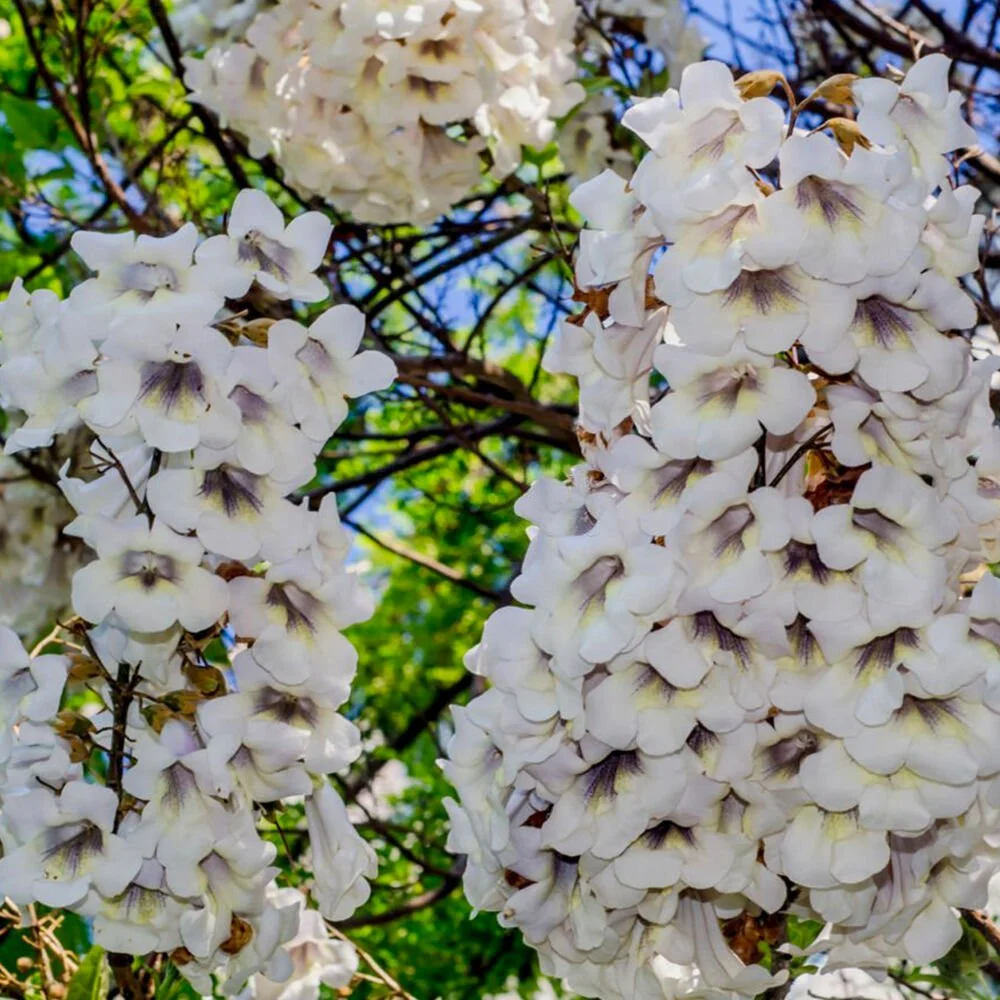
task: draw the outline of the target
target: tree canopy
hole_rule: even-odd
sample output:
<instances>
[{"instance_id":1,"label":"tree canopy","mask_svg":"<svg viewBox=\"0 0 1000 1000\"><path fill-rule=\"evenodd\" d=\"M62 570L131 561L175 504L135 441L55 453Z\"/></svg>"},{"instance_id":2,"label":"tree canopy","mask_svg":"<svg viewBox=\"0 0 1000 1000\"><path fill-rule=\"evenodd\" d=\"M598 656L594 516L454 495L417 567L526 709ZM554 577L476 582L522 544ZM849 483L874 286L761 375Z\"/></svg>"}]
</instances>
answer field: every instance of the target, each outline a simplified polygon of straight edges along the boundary
<instances>
[{"instance_id":1,"label":"tree canopy","mask_svg":"<svg viewBox=\"0 0 1000 1000\"><path fill-rule=\"evenodd\" d=\"M166 236L191 221L206 235L221 232L236 193L250 186L266 192L288 217L318 210L333 223L331 245L317 274L334 290L332 302L354 304L367 318L365 345L389 355L399 371L394 386L361 398L321 451L315 478L299 492L312 510L331 495L353 539L351 562L375 590L378 611L349 633L360 657L347 714L362 730L363 754L336 782L359 830L379 855L370 901L337 927L360 948L362 974L350 996L477 998L513 990L530 997L539 975L535 953L491 914L473 915L461 891L462 859L448 853L445 799L454 793L438 764L452 729L448 707L482 692L486 682L463 665L491 612L508 604L529 538L513 506L541 474L561 478L581 456L575 380L546 371L542 361L563 319L593 305L594 292L575 286L574 256L584 221L570 200L585 159L566 145L570 134L584 147L606 131L606 162L628 173L642 156L641 142L617 121L632 101L676 85L670 59L646 37L643 17L616 13L616 5L580 0L574 54L588 103L559 117L555 139L540 148L524 147L521 165L498 181L489 171L496 153L485 145L478 154L483 171L474 189L424 225L363 221L339 204L293 186L274 154L252 155L247 135L190 97L183 58L203 50L185 41L170 0L6 0L0 7L0 293L16 282L65 295L89 274L69 244L78 229ZM859 0L764 0L735 4L708 1L688 5L708 57L728 62L737 77L764 68L781 70L791 98L799 102L836 73L866 77L938 51L954 59L951 78L980 143L963 156L956 176L980 188L987 218L979 270L964 280L984 330L1000 337L1000 147L1000 6L988 0L872 4ZM9 906L0 915L0 994L55 1000L104 995L100 972L84 920L38 908L24 927ZM902 989L926 996L993 997L1000 988L1000 934L982 914L967 917L961 943L931 971L904 966L892 972ZM303 808L292 806L263 827L291 886L309 875ZM296 305L251 291L233 307L265 320L312 319L331 304ZM65 452L55 447L31 453L3 483L30 479L55 492ZM156 998L197 996L165 959L151 973ZM42 640L64 608L53 607L50 621L27 638ZM19 569L0 553L1 571L16 580Z\"/></svg>"}]
</instances>

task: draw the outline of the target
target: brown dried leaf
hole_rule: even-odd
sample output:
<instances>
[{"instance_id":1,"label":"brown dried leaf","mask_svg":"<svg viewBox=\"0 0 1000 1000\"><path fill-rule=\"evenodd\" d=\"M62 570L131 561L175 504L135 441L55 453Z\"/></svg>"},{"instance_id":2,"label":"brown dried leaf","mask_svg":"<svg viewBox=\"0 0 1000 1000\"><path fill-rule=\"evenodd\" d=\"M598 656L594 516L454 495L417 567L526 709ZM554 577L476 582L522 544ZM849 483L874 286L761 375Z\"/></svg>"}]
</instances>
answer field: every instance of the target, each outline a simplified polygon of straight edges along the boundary
<instances>
[{"instance_id":1,"label":"brown dried leaf","mask_svg":"<svg viewBox=\"0 0 1000 1000\"><path fill-rule=\"evenodd\" d=\"M609 299L614 287L583 289L576 287L572 297L573 301L584 303L587 307L587 311L570 318L570 322L578 325L582 324L588 312L593 312L602 320L606 319L609 314Z\"/></svg>"},{"instance_id":2,"label":"brown dried leaf","mask_svg":"<svg viewBox=\"0 0 1000 1000\"><path fill-rule=\"evenodd\" d=\"M90 656L83 654L72 654L70 658L71 666L67 678L69 682L81 683L99 677L101 673L100 664Z\"/></svg>"},{"instance_id":3,"label":"brown dried leaf","mask_svg":"<svg viewBox=\"0 0 1000 1000\"><path fill-rule=\"evenodd\" d=\"M551 807L547 810L539 810L531 814L524 822L522 826L534 828L539 828L543 825L550 815L552 811Z\"/></svg>"},{"instance_id":4,"label":"brown dried leaf","mask_svg":"<svg viewBox=\"0 0 1000 1000\"><path fill-rule=\"evenodd\" d=\"M849 503L858 479L870 465L859 467L845 468L838 463L830 451L822 449L809 452L805 459L805 470L804 495L817 511L829 506Z\"/></svg>"},{"instance_id":5,"label":"brown dried leaf","mask_svg":"<svg viewBox=\"0 0 1000 1000\"><path fill-rule=\"evenodd\" d=\"M509 869L504 869L504 879L507 884L518 890L526 888L535 882Z\"/></svg>"},{"instance_id":6,"label":"brown dried leaf","mask_svg":"<svg viewBox=\"0 0 1000 1000\"><path fill-rule=\"evenodd\" d=\"M226 954L233 955L237 954L245 948L253 938L253 926L246 921L234 915L231 920L230 936L219 946L220 950Z\"/></svg>"}]
</instances>

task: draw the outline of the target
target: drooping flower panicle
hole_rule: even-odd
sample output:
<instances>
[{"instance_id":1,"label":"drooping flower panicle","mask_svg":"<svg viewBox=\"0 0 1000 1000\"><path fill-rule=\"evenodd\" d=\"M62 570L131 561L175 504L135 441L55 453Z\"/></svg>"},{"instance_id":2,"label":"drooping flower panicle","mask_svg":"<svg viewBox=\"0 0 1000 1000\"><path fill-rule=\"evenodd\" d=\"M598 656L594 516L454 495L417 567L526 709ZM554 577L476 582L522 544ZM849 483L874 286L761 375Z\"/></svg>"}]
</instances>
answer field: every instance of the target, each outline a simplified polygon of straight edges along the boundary
<instances>
[{"instance_id":1,"label":"drooping flower panicle","mask_svg":"<svg viewBox=\"0 0 1000 1000\"><path fill-rule=\"evenodd\" d=\"M949 154L976 141L947 85L948 59L936 54L918 61L901 85L872 78L852 86L858 121L792 127L762 76L736 82L719 62L692 64L674 91L633 105L623 120L650 148L629 185L610 171L579 188L573 200L590 225L581 235L575 277L585 313L566 321L546 364L579 379L583 459L566 484L543 478L517 504L533 531L512 607L496 612L466 664L493 686L455 714L455 734L444 766L462 801L450 803L453 850L467 855L466 892L475 907L495 911L539 950L544 968L587 997L656 999L687 994L749 997L780 984L786 973L764 967L765 945L778 946L786 913L827 925L812 948L826 953L826 967L934 962L960 937L956 908L983 906L1000 803L1000 582L982 564L996 559L998 431L988 397L996 360L972 361L967 336L977 311L956 280L976 267L975 191L952 185Z\"/></svg>"},{"instance_id":2,"label":"drooping flower panicle","mask_svg":"<svg viewBox=\"0 0 1000 1000\"><path fill-rule=\"evenodd\" d=\"M556 121L584 99L573 56L577 7L570 0L334 0L285 0L256 14L241 39L211 47L201 60L188 56L186 81L194 96L248 138L252 156L273 155L297 190L320 196L363 221L429 223L476 186L481 172L481 155L488 144L495 175L506 178L520 163L522 145L544 147L555 135ZM206 11L213 19L228 12Z\"/></svg>"},{"instance_id":3,"label":"drooping flower panicle","mask_svg":"<svg viewBox=\"0 0 1000 1000\"><path fill-rule=\"evenodd\" d=\"M349 547L331 495L314 511L293 494L314 476L316 455L347 414L347 399L388 387L395 370L387 356L359 349L365 321L353 306L334 305L307 327L290 318L272 323L265 347L260 329L224 306L256 285L273 298L316 303L328 294L315 272L325 256L332 226L319 212L302 215L285 226L280 210L261 192L246 189L235 200L226 233L201 242L192 224L167 237L76 233L72 245L95 273L63 300L16 285L0 313L0 396L24 417L6 443L9 453L46 445L69 432L90 437L88 461L63 467L62 489L76 516L65 531L94 551L72 581L74 620L60 637L67 652L29 657L12 631L0 628L0 893L16 903L72 908L92 921L95 943L122 954L168 953L197 988L210 994L215 975L226 992L238 992L252 975L264 976L274 992L289 973L307 975L295 951L321 939L329 960L315 980L344 986L354 972L349 944L327 943L322 917L341 920L366 899L375 855L351 824L328 775L349 765L361 751L358 729L343 715L358 657L341 630L371 614L371 600L344 561ZM298 889L276 889L275 847L263 834L262 819L293 796L305 796L312 856L312 911ZM67 696L85 685L97 698L86 711L70 711Z\"/></svg>"}]
</instances>

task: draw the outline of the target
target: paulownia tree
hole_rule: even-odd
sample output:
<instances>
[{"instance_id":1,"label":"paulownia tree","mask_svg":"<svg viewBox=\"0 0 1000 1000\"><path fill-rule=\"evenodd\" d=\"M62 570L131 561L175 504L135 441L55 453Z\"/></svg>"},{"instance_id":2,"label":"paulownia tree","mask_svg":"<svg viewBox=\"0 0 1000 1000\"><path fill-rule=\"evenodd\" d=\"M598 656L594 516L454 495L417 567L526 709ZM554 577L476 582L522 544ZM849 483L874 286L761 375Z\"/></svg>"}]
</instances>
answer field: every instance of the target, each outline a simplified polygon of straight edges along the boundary
<instances>
[{"instance_id":1,"label":"paulownia tree","mask_svg":"<svg viewBox=\"0 0 1000 1000\"><path fill-rule=\"evenodd\" d=\"M0 20L0 287L0 397L4 403L0 571L0 994L15 997L471 997L534 990L540 967L567 991L595 997L754 996L874 988L868 971L906 995L993 996L1000 942L987 901L1000 800L997 439L991 389L1000 332L997 305L997 4L786 0L682 6L672 0L259 0L137 4L12 2ZM824 963L840 980L799 978Z\"/></svg>"}]
</instances>

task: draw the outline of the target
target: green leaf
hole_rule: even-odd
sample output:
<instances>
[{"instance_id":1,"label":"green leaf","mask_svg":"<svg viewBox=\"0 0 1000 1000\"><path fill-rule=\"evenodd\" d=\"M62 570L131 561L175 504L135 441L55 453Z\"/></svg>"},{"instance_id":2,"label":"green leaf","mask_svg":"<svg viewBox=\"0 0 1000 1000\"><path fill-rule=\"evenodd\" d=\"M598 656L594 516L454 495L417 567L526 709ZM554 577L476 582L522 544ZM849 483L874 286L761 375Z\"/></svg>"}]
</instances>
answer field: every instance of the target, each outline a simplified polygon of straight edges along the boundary
<instances>
[{"instance_id":1,"label":"green leaf","mask_svg":"<svg viewBox=\"0 0 1000 1000\"><path fill-rule=\"evenodd\" d=\"M616 82L612 77L604 75L582 78L582 84L588 95L599 93L616 86Z\"/></svg>"},{"instance_id":2,"label":"green leaf","mask_svg":"<svg viewBox=\"0 0 1000 1000\"><path fill-rule=\"evenodd\" d=\"M0 112L5 118L11 130L17 137L23 148L50 149L55 141L59 131L59 114L54 108L44 106L36 102L23 99L10 94L0 94Z\"/></svg>"},{"instance_id":3,"label":"green leaf","mask_svg":"<svg viewBox=\"0 0 1000 1000\"><path fill-rule=\"evenodd\" d=\"M789 943L801 949L807 948L815 939L823 929L823 924L814 920L805 920L790 916L787 922L787 938Z\"/></svg>"},{"instance_id":4,"label":"green leaf","mask_svg":"<svg viewBox=\"0 0 1000 1000\"><path fill-rule=\"evenodd\" d=\"M69 984L66 1000L105 1000L110 984L110 971L106 962L104 949L96 945L88 953L81 963Z\"/></svg>"},{"instance_id":5,"label":"green leaf","mask_svg":"<svg viewBox=\"0 0 1000 1000\"><path fill-rule=\"evenodd\" d=\"M168 964L156 988L155 995L155 1000L200 1000L201 996L182 976L173 964Z\"/></svg>"}]
</instances>

